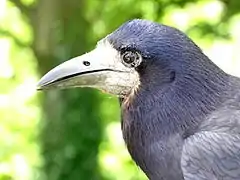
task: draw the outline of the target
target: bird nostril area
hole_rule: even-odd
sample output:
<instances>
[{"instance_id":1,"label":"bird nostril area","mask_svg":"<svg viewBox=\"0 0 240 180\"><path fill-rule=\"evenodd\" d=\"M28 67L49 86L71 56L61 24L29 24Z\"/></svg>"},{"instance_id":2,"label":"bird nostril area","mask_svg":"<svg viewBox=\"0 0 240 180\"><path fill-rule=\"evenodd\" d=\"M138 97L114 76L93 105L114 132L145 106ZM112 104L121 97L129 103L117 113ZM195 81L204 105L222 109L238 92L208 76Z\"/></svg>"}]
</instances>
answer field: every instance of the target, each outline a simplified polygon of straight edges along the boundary
<instances>
[{"instance_id":1,"label":"bird nostril area","mask_svg":"<svg viewBox=\"0 0 240 180\"><path fill-rule=\"evenodd\" d=\"M90 65L90 62L88 61L83 61L83 65L88 66Z\"/></svg>"}]
</instances>

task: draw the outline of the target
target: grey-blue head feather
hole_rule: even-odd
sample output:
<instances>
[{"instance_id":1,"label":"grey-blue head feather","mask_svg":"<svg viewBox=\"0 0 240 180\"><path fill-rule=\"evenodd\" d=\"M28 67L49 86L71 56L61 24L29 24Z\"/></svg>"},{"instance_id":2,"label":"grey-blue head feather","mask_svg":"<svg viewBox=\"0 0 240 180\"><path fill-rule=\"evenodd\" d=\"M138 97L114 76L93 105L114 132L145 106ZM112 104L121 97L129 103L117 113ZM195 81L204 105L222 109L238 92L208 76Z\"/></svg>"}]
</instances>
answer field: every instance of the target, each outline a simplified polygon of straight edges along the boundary
<instances>
[{"instance_id":1,"label":"grey-blue head feather","mask_svg":"<svg viewBox=\"0 0 240 180\"><path fill-rule=\"evenodd\" d=\"M154 84L158 83L163 84L176 79L174 78L182 79L186 76L190 76L204 79L205 78L219 78L215 74L220 74L224 75L224 72L213 63L191 39L182 32L175 28L147 20L135 19L136 20L131 20L125 23L107 37L107 39L114 47L116 49L120 51L127 49L138 51L143 57L143 62L137 69L139 72L140 76L145 76L140 80L144 81L151 82ZM154 75L158 80L153 79Z\"/></svg>"},{"instance_id":2,"label":"grey-blue head feather","mask_svg":"<svg viewBox=\"0 0 240 180\"><path fill-rule=\"evenodd\" d=\"M187 51L196 50L201 51L185 34L178 30L172 27L167 26L150 21L146 20L136 19L125 23L107 37L108 40L112 43L115 48L120 50L127 47L130 48L134 48L141 52L143 56L154 58L152 57L157 56L163 56L165 51L169 55L172 51L175 55L177 49L180 56L183 51Z\"/></svg>"}]
</instances>

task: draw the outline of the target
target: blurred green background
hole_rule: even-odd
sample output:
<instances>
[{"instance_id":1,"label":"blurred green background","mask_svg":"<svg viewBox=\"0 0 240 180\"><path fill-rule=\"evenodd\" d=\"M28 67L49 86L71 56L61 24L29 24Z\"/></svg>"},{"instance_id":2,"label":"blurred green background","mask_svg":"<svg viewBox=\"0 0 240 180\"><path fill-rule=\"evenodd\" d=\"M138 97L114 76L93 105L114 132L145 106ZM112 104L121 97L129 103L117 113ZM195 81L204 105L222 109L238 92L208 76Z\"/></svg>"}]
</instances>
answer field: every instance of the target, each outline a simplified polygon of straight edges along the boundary
<instances>
[{"instance_id":1,"label":"blurred green background","mask_svg":"<svg viewBox=\"0 0 240 180\"><path fill-rule=\"evenodd\" d=\"M118 101L116 98L91 89L72 89L59 91L55 90L47 92L36 92L35 87L36 83L41 76L56 65L70 58L84 53L94 48L96 42L115 29L125 21L135 18L144 18L170 25L178 28L187 33L204 51L213 61L229 73L240 76L240 0L234 0L110 0L0 0L0 146L0 180L146 180L145 176L131 160L122 140L120 125L120 117Z\"/></svg>"}]
</instances>

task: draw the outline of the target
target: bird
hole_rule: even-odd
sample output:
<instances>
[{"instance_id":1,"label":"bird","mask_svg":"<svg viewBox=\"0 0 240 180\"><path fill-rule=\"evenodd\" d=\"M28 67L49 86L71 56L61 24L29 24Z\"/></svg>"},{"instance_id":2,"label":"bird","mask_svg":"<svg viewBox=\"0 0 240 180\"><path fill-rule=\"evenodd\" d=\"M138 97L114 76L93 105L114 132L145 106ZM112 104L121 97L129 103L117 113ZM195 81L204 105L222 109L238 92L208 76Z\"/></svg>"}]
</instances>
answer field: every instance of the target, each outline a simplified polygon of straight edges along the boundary
<instances>
[{"instance_id":1,"label":"bird","mask_svg":"<svg viewBox=\"0 0 240 180\"><path fill-rule=\"evenodd\" d=\"M121 107L121 129L126 146L132 158L150 180L240 180L240 78L230 75L219 67L204 54L200 47L183 32L176 28L152 21L143 19L133 19L126 22L98 42L94 50L66 61L51 70L40 79L37 86L39 90L72 88L77 87L87 87L99 89L106 93L112 94L118 97Z\"/></svg>"}]
</instances>

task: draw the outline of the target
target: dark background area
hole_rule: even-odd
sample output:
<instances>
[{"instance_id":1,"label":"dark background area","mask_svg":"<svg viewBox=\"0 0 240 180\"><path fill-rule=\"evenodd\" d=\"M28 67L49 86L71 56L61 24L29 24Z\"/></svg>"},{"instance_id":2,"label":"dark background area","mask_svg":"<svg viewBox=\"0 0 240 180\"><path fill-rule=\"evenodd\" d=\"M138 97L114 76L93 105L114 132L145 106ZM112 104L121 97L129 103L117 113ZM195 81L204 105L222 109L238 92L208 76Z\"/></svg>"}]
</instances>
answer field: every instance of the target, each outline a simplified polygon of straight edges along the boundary
<instances>
[{"instance_id":1,"label":"dark background area","mask_svg":"<svg viewBox=\"0 0 240 180\"><path fill-rule=\"evenodd\" d=\"M40 77L53 67L71 58L82 54L94 48L96 42L111 32L128 19L141 18L148 19L176 27L187 33L211 58L216 63L225 70L236 75L240 75L240 0L234 0L138 0L10 0L0 0L0 7L0 126L0 180L26 180L30 179L51 180L138 180L147 179L130 158L122 140L120 128L120 118L119 107L117 98L102 93L96 90L88 89L81 89L55 90L47 92L36 92L35 87L36 83Z\"/></svg>"}]
</instances>

